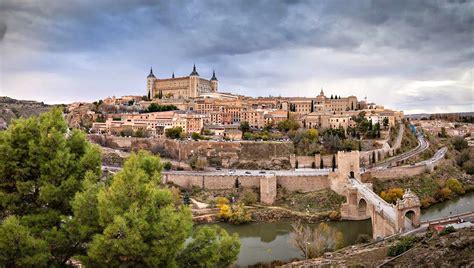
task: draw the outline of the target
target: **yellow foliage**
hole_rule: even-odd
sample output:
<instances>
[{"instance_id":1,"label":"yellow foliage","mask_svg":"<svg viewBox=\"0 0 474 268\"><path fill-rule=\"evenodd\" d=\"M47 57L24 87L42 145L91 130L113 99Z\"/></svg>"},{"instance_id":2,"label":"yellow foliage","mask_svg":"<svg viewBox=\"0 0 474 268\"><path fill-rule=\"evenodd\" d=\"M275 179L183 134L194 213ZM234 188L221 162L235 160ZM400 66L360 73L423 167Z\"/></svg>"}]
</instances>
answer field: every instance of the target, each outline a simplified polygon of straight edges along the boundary
<instances>
[{"instance_id":1,"label":"yellow foliage","mask_svg":"<svg viewBox=\"0 0 474 268\"><path fill-rule=\"evenodd\" d=\"M219 206L220 208L219 212L218 213L218 217L222 219L226 220L230 217L232 212L230 206L225 204Z\"/></svg>"},{"instance_id":2,"label":"yellow foliage","mask_svg":"<svg viewBox=\"0 0 474 268\"><path fill-rule=\"evenodd\" d=\"M223 197L217 197L217 201L216 199L218 207L220 207L224 205L229 204L229 200L227 198Z\"/></svg>"},{"instance_id":3,"label":"yellow foliage","mask_svg":"<svg viewBox=\"0 0 474 268\"><path fill-rule=\"evenodd\" d=\"M460 181L454 178L451 178L446 181L446 187L447 187L453 192L457 194L464 194L464 192L465 192L461 183L462 182L458 182Z\"/></svg>"},{"instance_id":4,"label":"yellow foliage","mask_svg":"<svg viewBox=\"0 0 474 268\"><path fill-rule=\"evenodd\" d=\"M390 203L395 203L398 199L402 199L404 191L400 188L391 188L387 191L382 191L380 196L387 202Z\"/></svg>"}]
</instances>

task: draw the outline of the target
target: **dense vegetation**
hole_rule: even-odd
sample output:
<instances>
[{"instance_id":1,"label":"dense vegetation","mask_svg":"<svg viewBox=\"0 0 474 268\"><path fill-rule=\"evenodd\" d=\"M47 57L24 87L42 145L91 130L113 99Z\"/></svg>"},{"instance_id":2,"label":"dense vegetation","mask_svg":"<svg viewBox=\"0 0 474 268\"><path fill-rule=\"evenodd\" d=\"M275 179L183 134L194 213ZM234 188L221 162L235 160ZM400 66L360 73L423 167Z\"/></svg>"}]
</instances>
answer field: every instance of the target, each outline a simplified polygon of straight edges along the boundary
<instances>
[{"instance_id":1,"label":"dense vegetation","mask_svg":"<svg viewBox=\"0 0 474 268\"><path fill-rule=\"evenodd\" d=\"M174 105L160 105L155 103L151 103L148 107L148 108L143 111L145 113L158 112L169 111L178 110L178 108Z\"/></svg>"},{"instance_id":2,"label":"dense vegetation","mask_svg":"<svg viewBox=\"0 0 474 268\"><path fill-rule=\"evenodd\" d=\"M227 234L224 230L204 228L195 231L190 242L185 245L185 240L191 235L192 223L190 210L185 206L177 205L176 198L181 198L160 184L160 174L162 166L159 158L144 152L131 155L120 172L111 178L101 179L101 161L99 149L87 142L83 133L76 130L69 131L59 109L55 109L38 117L17 120L5 131L0 133L0 241L0 266L68 266L72 259L81 261L84 265L94 267L116 266L163 267L189 266L202 267L227 267L236 260L240 245L238 238ZM204 243L203 237L209 238Z\"/></svg>"}]
</instances>

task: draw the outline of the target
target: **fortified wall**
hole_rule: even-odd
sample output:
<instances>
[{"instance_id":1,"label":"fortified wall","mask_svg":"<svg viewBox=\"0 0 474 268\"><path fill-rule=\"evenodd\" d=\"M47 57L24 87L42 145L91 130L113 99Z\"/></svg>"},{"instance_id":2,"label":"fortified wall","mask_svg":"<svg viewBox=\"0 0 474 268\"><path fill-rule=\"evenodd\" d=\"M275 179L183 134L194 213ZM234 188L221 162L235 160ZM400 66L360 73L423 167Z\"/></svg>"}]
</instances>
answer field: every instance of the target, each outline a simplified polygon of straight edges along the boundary
<instances>
[{"instance_id":1,"label":"fortified wall","mask_svg":"<svg viewBox=\"0 0 474 268\"><path fill-rule=\"evenodd\" d=\"M273 203L276 197L276 191L277 187L281 187L290 192L298 191L299 192L309 192L329 188L330 184L328 175L311 176L309 175L278 175L273 173L253 175L241 175L209 173L175 172L163 172L162 178L163 183L172 183L181 187L189 189L196 187L212 190L222 190L235 188L237 182L242 188L256 188L260 189L260 194L261 202L269 204Z\"/></svg>"}]
</instances>

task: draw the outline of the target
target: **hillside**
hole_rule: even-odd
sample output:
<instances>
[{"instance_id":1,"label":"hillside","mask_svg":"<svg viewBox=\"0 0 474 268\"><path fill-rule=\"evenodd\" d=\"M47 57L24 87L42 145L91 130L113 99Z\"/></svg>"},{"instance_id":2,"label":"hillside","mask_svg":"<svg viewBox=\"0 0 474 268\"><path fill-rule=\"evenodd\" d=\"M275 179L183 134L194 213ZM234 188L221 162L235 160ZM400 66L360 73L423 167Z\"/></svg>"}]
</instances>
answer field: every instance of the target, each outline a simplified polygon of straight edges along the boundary
<instances>
[{"instance_id":1,"label":"hillside","mask_svg":"<svg viewBox=\"0 0 474 268\"><path fill-rule=\"evenodd\" d=\"M5 121L7 125L12 121L10 120L16 119L20 117L29 117L33 115L37 115L44 112L49 110L54 106L43 104L45 103L40 102L25 100L18 100L14 99L4 96L0 97L0 98L0 125L2 125Z\"/></svg>"}]
</instances>

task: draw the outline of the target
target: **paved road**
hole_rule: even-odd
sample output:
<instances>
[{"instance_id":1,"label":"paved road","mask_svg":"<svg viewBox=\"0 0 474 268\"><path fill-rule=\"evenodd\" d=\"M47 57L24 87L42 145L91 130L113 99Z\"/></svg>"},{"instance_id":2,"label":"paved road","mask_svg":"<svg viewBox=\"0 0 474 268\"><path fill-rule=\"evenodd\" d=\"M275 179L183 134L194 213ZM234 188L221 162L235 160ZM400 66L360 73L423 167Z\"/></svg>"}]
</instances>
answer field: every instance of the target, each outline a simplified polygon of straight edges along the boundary
<instances>
[{"instance_id":1,"label":"paved road","mask_svg":"<svg viewBox=\"0 0 474 268\"><path fill-rule=\"evenodd\" d=\"M280 170L254 170L232 169L226 169L207 171L163 171L163 174L174 174L191 175L200 176L207 175L222 176L226 175L247 176L264 176L269 174L273 174L279 176L316 176L327 175L332 170L329 168L325 169L314 169ZM103 164L102 169L103 170L114 172L121 170L121 167L105 166Z\"/></svg>"},{"instance_id":2,"label":"paved road","mask_svg":"<svg viewBox=\"0 0 474 268\"><path fill-rule=\"evenodd\" d=\"M424 151L429 147L429 144L422 134L417 134L418 142L418 146L411 150L402 154L392 157L385 161L377 163L375 167L376 168L387 168L398 162L408 159L423 152Z\"/></svg>"}]
</instances>

